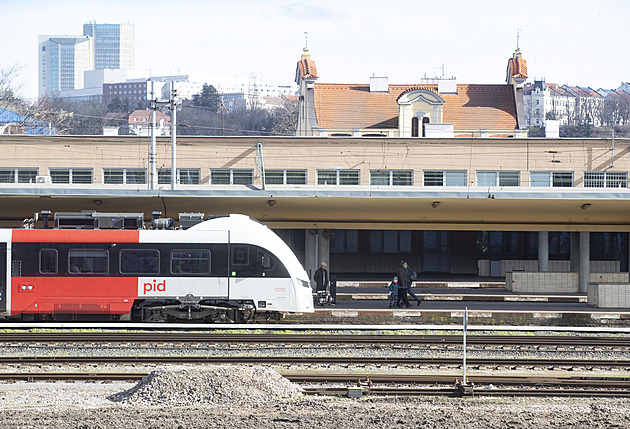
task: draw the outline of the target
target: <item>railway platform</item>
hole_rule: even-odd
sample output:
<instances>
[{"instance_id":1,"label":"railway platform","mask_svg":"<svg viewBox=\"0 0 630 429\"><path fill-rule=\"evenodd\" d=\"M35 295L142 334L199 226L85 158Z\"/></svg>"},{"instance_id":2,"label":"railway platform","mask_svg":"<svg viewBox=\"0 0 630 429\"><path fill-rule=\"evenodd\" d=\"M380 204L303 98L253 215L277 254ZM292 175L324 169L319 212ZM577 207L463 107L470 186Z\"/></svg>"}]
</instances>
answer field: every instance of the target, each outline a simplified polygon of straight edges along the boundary
<instances>
[{"instance_id":1,"label":"railway platform","mask_svg":"<svg viewBox=\"0 0 630 429\"><path fill-rule=\"evenodd\" d=\"M468 313L469 323L488 325L532 325L555 326L630 326L630 309L617 309L597 308L587 304L586 294L519 294L506 290L504 283L496 282L482 286L475 282L449 282L448 287L442 282L424 282L411 290L422 300L420 305L410 298L411 307L401 308L389 308L387 283L382 281L375 282L338 282L336 290L336 299L334 305L315 306L315 313L311 315L301 315L299 319L325 322L399 324L403 323L420 324L461 324L466 310Z\"/></svg>"}]
</instances>

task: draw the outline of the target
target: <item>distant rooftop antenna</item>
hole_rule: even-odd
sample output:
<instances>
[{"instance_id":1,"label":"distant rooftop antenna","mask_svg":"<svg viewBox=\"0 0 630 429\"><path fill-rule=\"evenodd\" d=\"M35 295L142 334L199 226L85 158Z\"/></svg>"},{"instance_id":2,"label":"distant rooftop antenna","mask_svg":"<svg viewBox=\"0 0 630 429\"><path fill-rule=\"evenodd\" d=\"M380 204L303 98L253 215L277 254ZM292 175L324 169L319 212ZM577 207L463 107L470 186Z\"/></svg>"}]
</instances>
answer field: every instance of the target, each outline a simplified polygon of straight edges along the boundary
<instances>
[{"instance_id":1,"label":"distant rooftop antenna","mask_svg":"<svg viewBox=\"0 0 630 429\"><path fill-rule=\"evenodd\" d=\"M523 29L517 28L517 51L520 51L520 31Z\"/></svg>"},{"instance_id":2,"label":"distant rooftop antenna","mask_svg":"<svg viewBox=\"0 0 630 429\"><path fill-rule=\"evenodd\" d=\"M434 74L436 69L437 71L436 75L435 73L435 78L442 79L444 79L446 75L446 70L445 65L443 62L441 66L432 67L434 68ZM441 73L441 75L438 74Z\"/></svg>"},{"instance_id":3,"label":"distant rooftop antenna","mask_svg":"<svg viewBox=\"0 0 630 429\"><path fill-rule=\"evenodd\" d=\"M304 50L307 51L308 49L308 32L306 31L304 32L305 36L305 43Z\"/></svg>"}]
</instances>

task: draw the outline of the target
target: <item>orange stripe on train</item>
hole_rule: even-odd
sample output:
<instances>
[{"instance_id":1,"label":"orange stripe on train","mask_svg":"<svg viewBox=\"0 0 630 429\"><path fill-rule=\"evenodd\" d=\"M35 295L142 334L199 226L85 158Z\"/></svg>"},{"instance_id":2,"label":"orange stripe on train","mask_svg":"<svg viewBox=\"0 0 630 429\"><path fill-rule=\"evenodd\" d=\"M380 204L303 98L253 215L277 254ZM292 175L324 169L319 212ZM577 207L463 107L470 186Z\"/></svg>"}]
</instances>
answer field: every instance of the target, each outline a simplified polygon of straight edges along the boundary
<instances>
[{"instance_id":1,"label":"orange stripe on train","mask_svg":"<svg viewBox=\"0 0 630 429\"><path fill-rule=\"evenodd\" d=\"M80 230L70 229L66 230L40 229L17 229L12 231L12 242L54 242L58 243L73 242L106 243L139 243L139 230Z\"/></svg>"}]
</instances>

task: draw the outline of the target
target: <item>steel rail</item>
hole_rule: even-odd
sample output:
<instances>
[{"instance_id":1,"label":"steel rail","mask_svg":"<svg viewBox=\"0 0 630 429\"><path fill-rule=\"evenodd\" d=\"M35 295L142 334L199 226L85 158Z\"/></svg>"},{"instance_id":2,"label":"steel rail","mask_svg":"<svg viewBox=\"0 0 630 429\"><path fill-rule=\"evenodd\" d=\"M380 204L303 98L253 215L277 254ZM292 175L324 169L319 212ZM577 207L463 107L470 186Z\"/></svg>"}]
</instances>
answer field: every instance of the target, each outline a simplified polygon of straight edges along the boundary
<instances>
[{"instance_id":1,"label":"steel rail","mask_svg":"<svg viewBox=\"0 0 630 429\"><path fill-rule=\"evenodd\" d=\"M479 387L472 387L470 395L487 396L543 396L630 397L630 378L600 377L522 377L500 376L472 376L468 381ZM456 387L457 375L444 375L374 374L369 376L369 381L364 375L352 374L325 374L291 373L279 371L283 376L293 382L300 383L356 383L366 395L431 396L461 396L462 392ZM24 381L31 382L54 381L117 381L136 382L147 376L148 372L18 372L0 373L0 381ZM304 393L337 396L347 396L349 387L312 386L303 386ZM500 387L481 387L485 385L495 384ZM379 386L378 384L395 384L395 386ZM409 384L422 384L425 386L409 386ZM518 386L509 388L504 386Z\"/></svg>"},{"instance_id":2,"label":"steel rail","mask_svg":"<svg viewBox=\"0 0 630 429\"><path fill-rule=\"evenodd\" d=\"M603 389L599 390L591 389L579 389L549 388L539 389L523 388L505 389L499 388L485 389L475 388L470 392L470 396L547 397L630 397L630 393L626 390L614 389ZM365 395L404 396L464 396L458 389L451 387L438 388L416 387L386 387L382 388L370 388L365 391ZM333 387L302 387L305 393L311 395L342 396L348 396L348 389Z\"/></svg>"},{"instance_id":3,"label":"steel rail","mask_svg":"<svg viewBox=\"0 0 630 429\"><path fill-rule=\"evenodd\" d=\"M246 333L242 334L226 333L164 332L26 332L17 331L0 333L0 343L31 342L40 342L44 343L57 342L144 342L211 343L248 343L331 344L388 344L429 345L462 344L462 335L395 335L385 334L381 335L359 334L354 335L342 334L268 334ZM630 347L630 337L601 337L504 335L500 336L486 335L467 335L467 344L482 345L560 346L575 347Z\"/></svg>"},{"instance_id":4,"label":"steel rail","mask_svg":"<svg viewBox=\"0 0 630 429\"><path fill-rule=\"evenodd\" d=\"M140 355L134 356L70 356L48 355L46 356L0 356L0 364L14 364L18 363L27 364L68 363L72 364L81 363L100 363L104 364L141 363L149 364L162 363L215 364L303 364L328 364L384 365L449 366L462 366L462 358L420 357L402 357L324 356L307 357L297 356L157 356ZM496 367L506 366L511 367L534 367L539 366L551 368L556 367L588 367L625 368L630 370L630 360L606 360L564 359L470 358L466 361L471 368L483 366Z\"/></svg>"}]
</instances>

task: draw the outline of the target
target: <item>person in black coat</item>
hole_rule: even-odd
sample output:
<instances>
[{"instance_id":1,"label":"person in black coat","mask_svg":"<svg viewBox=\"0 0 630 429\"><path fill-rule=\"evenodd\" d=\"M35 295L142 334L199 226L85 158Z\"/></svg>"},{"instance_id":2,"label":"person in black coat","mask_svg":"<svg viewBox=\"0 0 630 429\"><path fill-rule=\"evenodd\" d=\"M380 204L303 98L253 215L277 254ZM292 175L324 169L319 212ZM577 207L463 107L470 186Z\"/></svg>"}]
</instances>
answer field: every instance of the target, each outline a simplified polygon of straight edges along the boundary
<instances>
[{"instance_id":1,"label":"person in black coat","mask_svg":"<svg viewBox=\"0 0 630 429\"><path fill-rule=\"evenodd\" d=\"M327 264L324 262L322 262L319 268L314 272L313 279L316 284L316 290L319 291L324 290L328 290L329 284L329 274L327 270Z\"/></svg>"},{"instance_id":2,"label":"person in black coat","mask_svg":"<svg viewBox=\"0 0 630 429\"><path fill-rule=\"evenodd\" d=\"M399 268L397 273L399 289L398 295L397 306L400 307L403 303L406 307L410 307L411 305L408 300L407 295L410 280L407 269L408 265L406 261L402 260Z\"/></svg>"}]
</instances>

